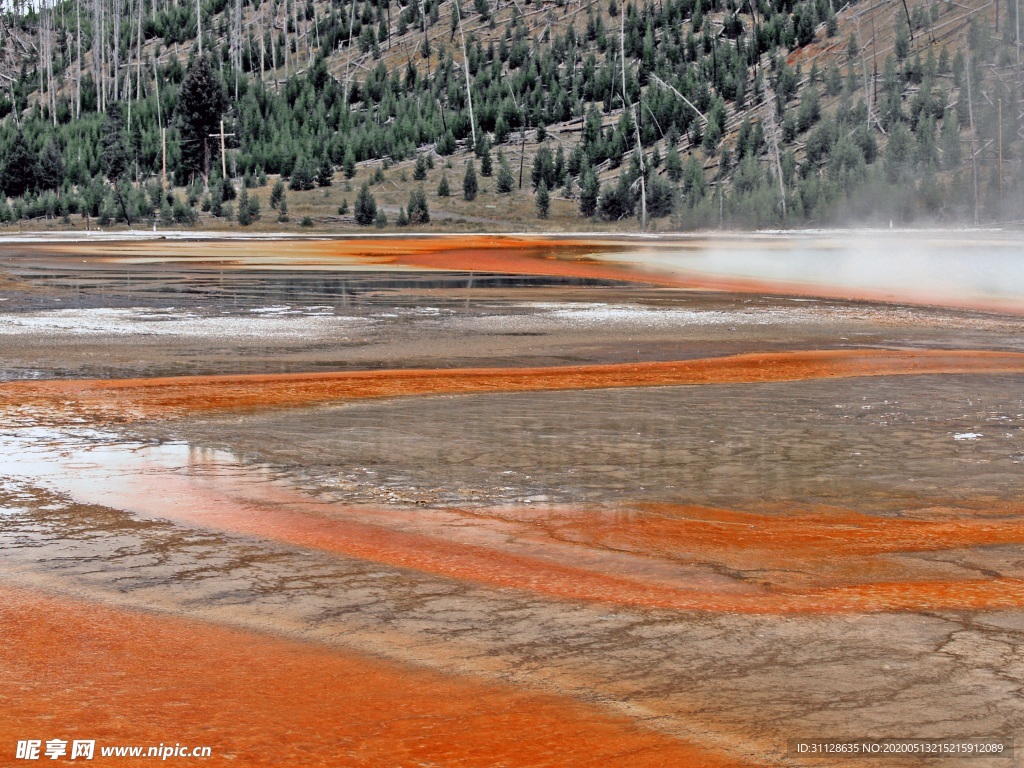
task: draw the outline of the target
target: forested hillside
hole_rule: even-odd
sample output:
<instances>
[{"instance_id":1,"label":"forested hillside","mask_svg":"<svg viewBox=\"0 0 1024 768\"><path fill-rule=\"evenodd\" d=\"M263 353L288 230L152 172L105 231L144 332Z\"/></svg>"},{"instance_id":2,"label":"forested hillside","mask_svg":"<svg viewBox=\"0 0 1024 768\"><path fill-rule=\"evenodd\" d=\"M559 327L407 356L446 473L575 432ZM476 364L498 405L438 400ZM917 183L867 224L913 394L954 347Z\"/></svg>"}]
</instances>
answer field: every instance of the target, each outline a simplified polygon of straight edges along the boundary
<instances>
[{"instance_id":1,"label":"forested hillside","mask_svg":"<svg viewBox=\"0 0 1024 768\"><path fill-rule=\"evenodd\" d=\"M1024 68L1021 63L1019 0L887 0L840 5L835 0L648 0L642 4L612 0L174 0L42 0L3 5L0 30L0 223L46 219L79 227L81 222L220 226L431 226L443 221L480 227L628 228L776 227L857 223L1021 223L1024 218Z\"/></svg>"}]
</instances>

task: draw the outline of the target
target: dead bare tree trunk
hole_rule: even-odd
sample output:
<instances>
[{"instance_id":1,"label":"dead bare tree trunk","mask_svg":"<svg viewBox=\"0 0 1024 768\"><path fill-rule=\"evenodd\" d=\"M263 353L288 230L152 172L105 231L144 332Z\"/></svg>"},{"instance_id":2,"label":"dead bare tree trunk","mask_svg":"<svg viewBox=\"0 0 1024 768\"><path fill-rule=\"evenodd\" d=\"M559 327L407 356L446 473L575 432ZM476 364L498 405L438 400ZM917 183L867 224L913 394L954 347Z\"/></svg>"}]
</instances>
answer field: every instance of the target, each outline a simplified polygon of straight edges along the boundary
<instances>
[{"instance_id":1,"label":"dead bare tree trunk","mask_svg":"<svg viewBox=\"0 0 1024 768\"><path fill-rule=\"evenodd\" d=\"M112 94L115 101L121 97L120 82L120 52L121 0L113 0L113 79L113 90Z\"/></svg>"},{"instance_id":2,"label":"dead bare tree trunk","mask_svg":"<svg viewBox=\"0 0 1024 768\"><path fill-rule=\"evenodd\" d=\"M265 42L265 34L263 10L261 6L259 18L257 25L257 31L260 41L260 80L262 85L264 83L265 75L265 51L266 47Z\"/></svg>"},{"instance_id":3,"label":"dead bare tree trunk","mask_svg":"<svg viewBox=\"0 0 1024 768\"><path fill-rule=\"evenodd\" d=\"M428 34L427 19L426 0L421 0L421 12L422 16L424 41L422 54L424 58L429 60L430 54L430 50Z\"/></svg>"},{"instance_id":4,"label":"dead bare tree trunk","mask_svg":"<svg viewBox=\"0 0 1024 768\"><path fill-rule=\"evenodd\" d=\"M38 16L37 30L38 44L36 50L38 59L37 62L38 87L38 106L41 113L43 106L44 82L45 61L44 60L45 56L44 51L45 47L43 21L43 11L41 6Z\"/></svg>"},{"instance_id":5,"label":"dead bare tree trunk","mask_svg":"<svg viewBox=\"0 0 1024 768\"><path fill-rule=\"evenodd\" d=\"M775 168L780 190L783 218L784 222L788 217L786 195L782 170L779 145L778 140L778 127L775 119L774 108L775 94L772 93L766 109L766 118L769 124L769 133L772 146Z\"/></svg>"},{"instance_id":6,"label":"dead bare tree trunk","mask_svg":"<svg viewBox=\"0 0 1024 768\"><path fill-rule=\"evenodd\" d=\"M290 71L290 43L288 33L288 7L287 0L285 0L283 7L283 22L284 38L285 42L284 49L285 78L288 78ZM352 0L353 10L355 0Z\"/></svg>"},{"instance_id":7,"label":"dead bare tree trunk","mask_svg":"<svg viewBox=\"0 0 1024 768\"><path fill-rule=\"evenodd\" d=\"M971 149L973 177L974 205L974 223L977 227L979 223L979 205L976 140L976 133L973 115L973 103L971 88L971 84L973 65L973 56L968 64L966 74L968 93L968 102L969 116L971 131Z\"/></svg>"},{"instance_id":8,"label":"dead bare tree trunk","mask_svg":"<svg viewBox=\"0 0 1024 768\"><path fill-rule=\"evenodd\" d=\"M645 166L639 129L639 122L632 104L628 99L626 83L624 36L624 23L625 13L620 11L620 45L622 64L621 70L624 108L628 105L634 123L639 167L640 171L641 209L641 231L646 231L647 223L647 207L645 173Z\"/></svg>"},{"instance_id":9,"label":"dead bare tree trunk","mask_svg":"<svg viewBox=\"0 0 1024 768\"><path fill-rule=\"evenodd\" d=\"M525 161L525 137L526 119L525 112L519 106L510 82L507 78L505 82L508 87L516 109L520 114L521 140L521 159L519 173L518 187L521 191L523 183L523 173Z\"/></svg>"},{"instance_id":10,"label":"dead bare tree trunk","mask_svg":"<svg viewBox=\"0 0 1024 768\"><path fill-rule=\"evenodd\" d=\"M298 55L298 46L297 42L299 33L299 28L296 7L296 0L291 0L290 4L292 13L292 25L294 32L296 43L296 55ZM296 63L296 69L298 69L298 65ZM288 47L291 47L289 43Z\"/></svg>"},{"instance_id":11,"label":"dead bare tree trunk","mask_svg":"<svg viewBox=\"0 0 1024 768\"><path fill-rule=\"evenodd\" d=\"M454 0L457 14L462 46L464 68L466 83L468 104L470 115L471 129L474 148L476 147L476 140L475 119L473 111L472 94L472 87L468 65L468 59L465 38L463 31L461 12L459 4L459 0Z\"/></svg>"},{"instance_id":12,"label":"dead bare tree trunk","mask_svg":"<svg viewBox=\"0 0 1024 768\"><path fill-rule=\"evenodd\" d=\"M236 53L234 86L235 96L236 103L239 97L239 82L240 72L242 68L242 13L241 0L235 0L234 16L235 18L235 49Z\"/></svg>"},{"instance_id":13,"label":"dead bare tree trunk","mask_svg":"<svg viewBox=\"0 0 1024 768\"><path fill-rule=\"evenodd\" d=\"M80 119L81 115L81 91L82 69L81 19L80 11L82 0L76 0L76 23L77 45L77 57L78 59L76 85L76 119Z\"/></svg>"},{"instance_id":14,"label":"dead bare tree trunk","mask_svg":"<svg viewBox=\"0 0 1024 768\"><path fill-rule=\"evenodd\" d=\"M279 92L279 88L277 74L276 44L276 40L274 38L274 32L276 29L276 17L275 22L271 27L271 45L272 67L274 75L275 92Z\"/></svg>"},{"instance_id":15,"label":"dead bare tree trunk","mask_svg":"<svg viewBox=\"0 0 1024 768\"><path fill-rule=\"evenodd\" d=\"M351 82L349 74L352 54L351 48L352 42L352 32L354 21L354 16L355 0L350 0L350 13L348 31L349 31L348 40L346 51L346 66L344 100L346 107L348 106L349 94L350 86Z\"/></svg>"},{"instance_id":16,"label":"dead bare tree trunk","mask_svg":"<svg viewBox=\"0 0 1024 768\"><path fill-rule=\"evenodd\" d=\"M53 8L52 4L46 16L46 63L47 89L49 100L49 106L53 125L55 128L57 124L56 105L56 91L54 87L54 79L52 62L53 58Z\"/></svg>"},{"instance_id":17,"label":"dead bare tree trunk","mask_svg":"<svg viewBox=\"0 0 1024 768\"><path fill-rule=\"evenodd\" d=\"M139 0L138 18L137 27L137 66L136 89L136 99L141 99L141 82L143 62L142 25L143 12L144 8L144 0Z\"/></svg>"},{"instance_id":18,"label":"dead bare tree trunk","mask_svg":"<svg viewBox=\"0 0 1024 768\"><path fill-rule=\"evenodd\" d=\"M166 130L162 122L162 113L159 88L159 78L157 68L157 60L154 54L153 61L154 81L156 101L157 103L158 125L161 135L162 165L161 184L166 185L167 181L166 158Z\"/></svg>"},{"instance_id":19,"label":"dead bare tree trunk","mask_svg":"<svg viewBox=\"0 0 1024 768\"><path fill-rule=\"evenodd\" d=\"M104 111L103 96L102 53L103 45L101 27L101 5L100 0L93 0L93 24L91 44L96 104L97 111Z\"/></svg>"}]
</instances>

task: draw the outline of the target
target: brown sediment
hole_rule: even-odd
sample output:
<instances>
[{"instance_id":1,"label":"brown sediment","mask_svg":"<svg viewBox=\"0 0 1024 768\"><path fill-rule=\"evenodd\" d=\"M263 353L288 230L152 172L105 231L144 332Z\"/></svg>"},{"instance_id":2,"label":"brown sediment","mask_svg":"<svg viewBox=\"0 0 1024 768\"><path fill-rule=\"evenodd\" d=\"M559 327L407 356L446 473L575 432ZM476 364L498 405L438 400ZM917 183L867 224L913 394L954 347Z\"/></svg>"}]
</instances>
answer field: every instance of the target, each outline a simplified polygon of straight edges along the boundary
<instances>
[{"instance_id":1,"label":"brown sediment","mask_svg":"<svg viewBox=\"0 0 1024 768\"><path fill-rule=\"evenodd\" d=\"M37 419L45 418L40 408L65 421L71 415L106 419L117 422L143 417L176 416L212 411L308 405L332 401L422 395L441 395L714 384L763 383L871 376L942 374L1024 374L1024 353L970 350L818 350L748 354L667 362L539 368L503 368L366 371L334 373L201 376L169 378L105 380L22 381L0 384L0 410L23 409Z\"/></svg>"},{"instance_id":2,"label":"brown sediment","mask_svg":"<svg viewBox=\"0 0 1024 768\"><path fill-rule=\"evenodd\" d=\"M18 740L96 740L96 752L89 765L121 765L125 758L101 757L100 747L119 745L211 746L212 754L203 764L255 766L512 765L581 766L629 765L634 766L698 765L716 768L751 764L638 726L629 720L574 700L395 664L345 651L252 634L175 617L145 614L80 602L4 585L4 599L0 604L0 749L12 758Z\"/></svg>"}]
</instances>

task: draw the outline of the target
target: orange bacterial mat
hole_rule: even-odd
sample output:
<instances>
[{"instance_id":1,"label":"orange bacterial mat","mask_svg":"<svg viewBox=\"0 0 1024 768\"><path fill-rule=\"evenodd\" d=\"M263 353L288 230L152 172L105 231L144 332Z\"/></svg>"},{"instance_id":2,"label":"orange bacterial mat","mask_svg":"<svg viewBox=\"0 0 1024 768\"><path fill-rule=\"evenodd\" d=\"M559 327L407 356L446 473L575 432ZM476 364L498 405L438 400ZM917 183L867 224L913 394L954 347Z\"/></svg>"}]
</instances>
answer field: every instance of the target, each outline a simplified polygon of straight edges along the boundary
<instances>
[{"instance_id":1,"label":"orange bacterial mat","mask_svg":"<svg viewBox=\"0 0 1024 768\"><path fill-rule=\"evenodd\" d=\"M61 409L63 419L80 409L116 422L142 417L183 415L205 411L308 405L335 400L421 395L590 389L710 384L764 383L816 379L891 375L1024 373L1024 353L967 350L892 351L888 350L818 350L747 354L666 362L534 368L506 368L402 370L263 375L235 375L107 380L16 381L0 385L0 408Z\"/></svg>"},{"instance_id":2,"label":"orange bacterial mat","mask_svg":"<svg viewBox=\"0 0 1024 768\"><path fill-rule=\"evenodd\" d=\"M212 755L204 760L173 758L167 763L236 766L457 766L703 766L717 768L745 765L705 748L636 726L629 720L573 700L391 663L335 649L247 633L167 615L151 615L80 602L5 585L0 612L0 749L4 764L13 764L18 740L96 740L94 766L161 763L159 758L129 760L101 755L101 747L175 745L210 746Z\"/></svg>"}]
</instances>

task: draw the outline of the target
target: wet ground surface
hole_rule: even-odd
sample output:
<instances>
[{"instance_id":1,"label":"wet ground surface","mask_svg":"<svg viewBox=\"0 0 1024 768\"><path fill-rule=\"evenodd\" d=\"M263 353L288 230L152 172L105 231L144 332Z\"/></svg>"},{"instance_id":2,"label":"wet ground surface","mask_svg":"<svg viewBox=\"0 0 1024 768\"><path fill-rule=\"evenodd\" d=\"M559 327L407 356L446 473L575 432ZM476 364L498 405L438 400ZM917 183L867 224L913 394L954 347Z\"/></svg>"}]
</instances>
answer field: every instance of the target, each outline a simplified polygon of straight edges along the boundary
<instances>
[{"instance_id":1,"label":"wet ground surface","mask_svg":"<svg viewBox=\"0 0 1024 768\"><path fill-rule=\"evenodd\" d=\"M1024 492L1024 369L1005 353L997 370L977 352L1024 352L1018 317L982 312L583 281L473 274L220 272L191 265L71 270L66 260L0 263L0 507L1 763L20 738L96 738L107 744L211 744L214 765L858 765L869 761L799 759L786 751L792 737L1014 738L1024 733ZM592 365L540 391L525 391L512 371L486 392L453 394L468 372L435 380L418 395L344 397L318 380L233 379L229 398L185 379L155 388L182 396L139 401L133 377L396 370L428 368L562 367ZM774 352L743 366L771 368L808 349L855 355L856 367L787 376L721 376L723 361L697 385L600 387L604 370L643 377L649 369L601 367ZM960 765L958 759L877 760L878 764ZM91 389L112 385L101 409L84 408ZM927 350L953 350L927 373ZM1017 758L970 760L969 765L1015 765ZM77 389L55 379L105 379Z\"/></svg>"}]
</instances>

